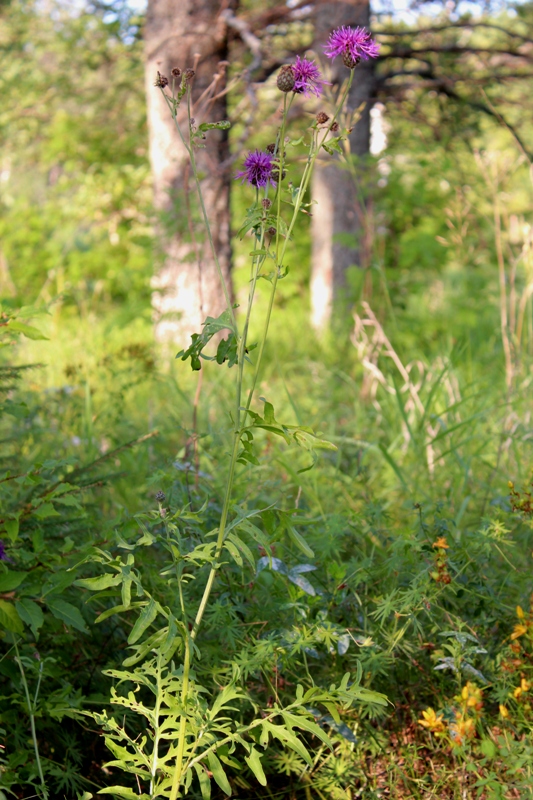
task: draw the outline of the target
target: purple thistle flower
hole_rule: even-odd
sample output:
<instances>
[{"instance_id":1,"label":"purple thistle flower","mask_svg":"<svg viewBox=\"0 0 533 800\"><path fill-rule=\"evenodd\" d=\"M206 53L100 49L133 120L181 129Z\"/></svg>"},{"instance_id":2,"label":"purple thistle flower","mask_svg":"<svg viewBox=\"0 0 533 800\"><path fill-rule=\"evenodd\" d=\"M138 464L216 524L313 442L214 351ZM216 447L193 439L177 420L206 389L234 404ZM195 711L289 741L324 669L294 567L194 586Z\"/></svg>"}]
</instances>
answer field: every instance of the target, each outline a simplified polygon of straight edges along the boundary
<instances>
[{"instance_id":1,"label":"purple thistle flower","mask_svg":"<svg viewBox=\"0 0 533 800\"><path fill-rule=\"evenodd\" d=\"M303 94L307 98L311 93L318 97L322 94L322 86L329 83L322 79L320 72L315 62L298 56L292 67L294 73L295 81L293 92Z\"/></svg>"},{"instance_id":2,"label":"purple thistle flower","mask_svg":"<svg viewBox=\"0 0 533 800\"><path fill-rule=\"evenodd\" d=\"M246 180L249 184L259 188L267 186L270 180L273 186L275 184L272 178L273 162L273 155L257 150L254 152L250 152L244 162L244 171L239 172L235 175L235 179L242 178L242 184Z\"/></svg>"},{"instance_id":3,"label":"purple thistle flower","mask_svg":"<svg viewBox=\"0 0 533 800\"><path fill-rule=\"evenodd\" d=\"M380 45L373 40L369 31L364 28L358 27L354 28L342 26L331 33L328 41L324 49L326 56L332 59L347 52L354 61L363 60L378 57Z\"/></svg>"}]
</instances>

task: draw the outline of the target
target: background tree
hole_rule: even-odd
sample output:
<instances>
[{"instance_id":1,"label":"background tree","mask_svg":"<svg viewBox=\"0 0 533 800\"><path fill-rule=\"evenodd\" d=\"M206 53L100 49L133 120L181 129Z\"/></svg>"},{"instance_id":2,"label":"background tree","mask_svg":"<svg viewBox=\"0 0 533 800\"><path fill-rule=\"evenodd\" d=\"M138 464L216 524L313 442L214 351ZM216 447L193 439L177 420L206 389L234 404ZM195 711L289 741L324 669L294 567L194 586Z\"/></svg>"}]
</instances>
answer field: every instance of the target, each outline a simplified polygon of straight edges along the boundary
<instances>
[{"instance_id":1,"label":"background tree","mask_svg":"<svg viewBox=\"0 0 533 800\"><path fill-rule=\"evenodd\" d=\"M185 343L194 330L198 330L207 315L218 315L226 306L212 254L203 236L197 236L198 205L193 176L190 171L186 154L166 104L153 83L158 71L169 77L173 68L194 68L193 94L194 112L198 119L221 120L227 116L225 88L225 71L227 56L227 28L216 0L187 0L177 3L172 0L149 0L145 25L147 111L150 140L150 160L153 174L155 207L160 213L161 265L154 280L157 336ZM196 152L205 204L209 215L214 243L223 273L229 284L231 263L229 188L230 184L228 136L224 130L211 131L203 149ZM183 130L187 115L182 109L177 115Z\"/></svg>"},{"instance_id":2,"label":"background tree","mask_svg":"<svg viewBox=\"0 0 533 800\"><path fill-rule=\"evenodd\" d=\"M361 178L324 153L322 164L315 172L312 187L313 199L317 201L320 211L312 218L311 322L316 329L328 326L334 307L339 311L338 319L345 318L350 296L347 285L347 271L352 266L365 267L368 263L368 235L370 231L366 221L366 200ZM357 163L368 155L370 146L370 111L374 99L375 67L373 59L360 62L347 102L347 112L353 114L356 120L347 143L349 153ZM314 7L315 51L321 54L332 29L342 26L370 26L370 4L365 0L352 0L334 3L317 0ZM333 62L333 83L339 85L346 79L347 71L340 58Z\"/></svg>"}]
</instances>

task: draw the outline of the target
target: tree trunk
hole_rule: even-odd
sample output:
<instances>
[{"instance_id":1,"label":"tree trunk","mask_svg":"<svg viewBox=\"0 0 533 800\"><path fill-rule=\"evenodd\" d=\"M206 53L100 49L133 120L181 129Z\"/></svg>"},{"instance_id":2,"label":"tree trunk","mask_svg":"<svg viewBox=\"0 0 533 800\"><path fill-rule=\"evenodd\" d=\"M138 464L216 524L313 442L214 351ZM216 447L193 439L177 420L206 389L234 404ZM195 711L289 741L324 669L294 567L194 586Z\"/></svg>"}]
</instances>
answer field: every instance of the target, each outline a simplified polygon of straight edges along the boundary
<instances>
[{"instance_id":1,"label":"tree trunk","mask_svg":"<svg viewBox=\"0 0 533 800\"><path fill-rule=\"evenodd\" d=\"M313 327L321 331L329 325L333 312L337 322L346 321L352 299L347 279L347 270L351 267L366 267L368 249L363 187L364 181L355 180L347 169L340 166L337 160L325 155L317 162L312 185L312 196L318 203L312 221L311 314ZM347 103L348 110L354 112L363 104L359 118L349 138L350 153L359 158L368 155L370 144L370 101L374 80L373 61L363 61L358 65ZM347 0L340 2L317 1L315 7L315 50L321 54L331 31L341 26L369 26L370 9L368 0ZM335 83L340 83L346 79L348 72L340 57L332 62Z\"/></svg>"},{"instance_id":2,"label":"tree trunk","mask_svg":"<svg viewBox=\"0 0 533 800\"><path fill-rule=\"evenodd\" d=\"M171 80L171 68L194 68L196 73L193 83L193 115L198 123L225 119L227 114L225 97L216 97L225 86L225 63L227 55L227 28L219 12L226 6L215 0L149 0L145 28L147 109L155 207L159 213L160 266L153 280L153 304L157 338L186 345L192 332L199 332L206 315L218 316L225 307L224 295L202 221L196 188L188 157L160 90L154 86L158 71ZM229 286L231 260L229 192L230 183L228 138L226 131L212 130L207 133L204 149L196 149L195 153L201 178L201 185L214 242L223 274ZM185 96L178 112L178 121L187 140L188 132L186 101Z\"/></svg>"}]
</instances>

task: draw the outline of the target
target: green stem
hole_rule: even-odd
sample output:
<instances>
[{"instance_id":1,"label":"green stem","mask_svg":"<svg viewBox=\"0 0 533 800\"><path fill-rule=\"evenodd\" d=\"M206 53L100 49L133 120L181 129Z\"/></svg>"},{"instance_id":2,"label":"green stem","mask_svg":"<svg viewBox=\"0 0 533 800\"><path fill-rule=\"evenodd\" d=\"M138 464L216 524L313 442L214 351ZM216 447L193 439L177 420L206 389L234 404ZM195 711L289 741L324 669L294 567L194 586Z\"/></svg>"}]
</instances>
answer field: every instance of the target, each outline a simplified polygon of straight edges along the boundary
<instances>
[{"instance_id":1,"label":"green stem","mask_svg":"<svg viewBox=\"0 0 533 800\"><path fill-rule=\"evenodd\" d=\"M163 694L161 684L161 670L160 657L159 655L157 670L157 689L156 702L154 710L154 739L152 755L152 762L150 786L150 798L154 797L156 776L158 765L158 752L160 737L159 718L161 705L161 701Z\"/></svg>"},{"instance_id":2,"label":"green stem","mask_svg":"<svg viewBox=\"0 0 533 800\"><path fill-rule=\"evenodd\" d=\"M39 776L42 788L42 793L44 800L48 800L48 793L45 782L40 759L36 731L34 711L34 704L32 704L30 697L29 688L27 683L24 668L19 653L17 642L15 639L14 645L16 653L16 658L20 671L30 718L31 731ZM40 684L40 676L34 700L36 703Z\"/></svg>"},{"instance_id":3,"label":"green stem","mask_svg":"<svg viewBox=\"0 0 533 800\"><path fill-rule=\"evenodd\" d=\"M322 140L308 159L289 228L280 253L279 221L281 217L281 184L284 162L284 145L287 110L287 96L285 94L282 123L278 141L279 157L279 175L277 193L277 213L275 274L273 278L271 295L252 386L242 418L242 388L247 335L257 280L264 258L258 257L253 272L243 333L239 339L238 360L238 371L235 402L234 436L224 499L216 543L214 558L190 635L186 637L181 698L184 709L180 719L176 763L169 800L177 800L183 774L197 761L204 757L206 753L183 766L187 725L186 705L190 670L190 643L196 639L209 599L219 566L219 560L223 547L230 505L237 460L242 432L241 421L246 419L256 385L268 330L278 276L290 237L309 182L310 174L318 153L335 119L336 112ZM188 146L177 123L176 109L163 92L170 109L181 139L190 156L205 224L225 294L228 307L235 322L235 317L216 254L198 178L192 143ZM343 104L353 79L353 71L339 106ZM246 727L242 732L252 729L264 721L260 720ZM261 227L260 250L264 240L264 226ZM213 750L227 740L223 739L205 752ZM190 91L188 105L190 121Z\"/></svg>"},{"instance_id":4,"label":"green stem","mask_svg":"<svg viewBox=\"0 0 533 800\"><path fill-rule=\"evenodd\" d=\"M183 708L180 719L180 723L178 735L178 746L176 758L176 762L170 796L169 800L177 800L179 790L181 783L181 779L183 772L183 758L186 738L187 718L187 705L190 669L190 641L188 635L185 640L185 652L183 668L183 679L181 695L181 701Z\"/></svg>"},{"instance_id":5,"label":"green stem","mask_svg":"<svg viewBox=\"0 0 533 800\"><path fill-rule=\"evenodd\" d=\"M276 263L265 323L258 354L251 388L249 392L245 411L244 421L250 408L257 384L271 317L280 269L281 269L290 237L293 229L308 186L316 159L338 115L344 104L352 84L355 70L351 70L349 79L338 104L334 114L322 139L315 149L310 152L302 178L292 217L280 253L279 252L279 221L277 226L276 253ZM281 213L281 179L284 153L283 149L285 124L286 116L284 112L282 127L280 155L280 181L278 185L278 200L277 215L279 220Z\"/></svg>"},{"instance_id":6,"label":"green stem","mask_svg":"<svg viewBox=\"0 0 533 800\"><path fill-rule=\"evenodd\" d=\"M242 336L239 341L238 372L236 394L235 425L234 438L224 501L217 539L213 564L209 573L190 636L191 641L196 638L211 592L219 565L219 560L223 545L232 492L234 476L240 442L241 432L240 428L243 374L246 348L246 341L255 290L259 272L264 259L254 257L255 269L250 289L246 316ZM178 738L178 748L171 792L169 800L176 800L183 775L183 758L186 734L186 714L181 714ZM190 669L190 642L187 636L183 670L182 703L185 707L186 702ZM264 238L264 226L262 226L260 241L261 250ZM180 588L180 599L183 604Z\"/></svg>"}]
</instances>

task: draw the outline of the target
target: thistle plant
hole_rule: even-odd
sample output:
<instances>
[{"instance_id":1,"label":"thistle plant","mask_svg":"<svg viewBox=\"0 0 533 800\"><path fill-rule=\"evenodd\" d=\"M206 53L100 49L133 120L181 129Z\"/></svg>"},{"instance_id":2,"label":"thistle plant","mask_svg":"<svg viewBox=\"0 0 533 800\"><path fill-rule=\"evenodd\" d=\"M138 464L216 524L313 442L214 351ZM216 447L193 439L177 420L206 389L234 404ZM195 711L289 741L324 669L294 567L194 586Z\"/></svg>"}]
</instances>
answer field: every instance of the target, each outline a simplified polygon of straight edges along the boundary
<instances>
[{"instance_id":1,"label":"thistle plant","mask_svg":"<svg viewBox=\"0 0 533 800\"><path fill-rule=\"evenodd\" d=\"M190 345L176 356L197 371L209 360L235 369L234 405L231 411L231 442L220 514L214 528L205 533L209 510L193 511L189 503L172 510L166 506L164 492L158 495L158 509L136 517L142 534L136 543L118 541L126 557L99 550L90 559L107 567L103 575L76 581L102 598L120 594L120 603L102 612L97 622L116 614L138 612L127 641L132 652L120 670L107 671L118 682L110 700L126 712L121 724L105 712L91 714L104 731L107 745L115 757L109 764L136 776L138 792L121 785L101 790L118 797L177 798L186 795L195 780L203 798L210 797L212 779L228 795L232 790L226 771L248 769L263 786L267 781L261 757L271 741L295 752L307 769L313 764L307 743L312 736L330 748L331 740L319 722L323 716L340 723L339 713L357 701L385 705L386 698L361 686L361 674L346 674L339 683L323 687L315 684L306 664L304 646L291 649L301 654L301 681L296 685L292 702L282 702L276 689L268 707L261 707L245 683L258 653L268 652L267 641L256 638L256 654L211 671L211 686L202 685L209 677L203 633L221 569L229 564L248 573L251 581L265 568L278 573L306 594L317 595L305 573L316 569L312 563L289 565L273 555L273 539L285 532L295 549L310 560L315 555L287 512L274 508L251 508L239 503L234 491L237 469L260 463L255 441L263 431L280 437L288 445L300 446L310 455L304 470L315 465L318 450L336 448L307 427L284 424L267 398L256 398L278 283L289 274L287 261L291 239L300 216L310 204L306 200L313 168L320 152L334 153L347 133L338 124L359 60L377 56L377 46L365 29L343 28L333 32L325 50L329 59L341 55L350 72L329 115L320 110L304 139L307 152L299 185L293 183L293 165L287 155L290 146L299 146L301 140L292 141L287 123L289 110L298 96L319 98L326 83L316 62L300 57L280 70L276 83L282 95L281 122L274 142L249 153L234 178L254 189L255 197L237 234L251 239L249 290L246 306L238 315L220 269L194 154L211 130L229 128L229 121L197 122L193 119L191 95L194 71L175 68L170 79L158 73L155 86L161 91L189 159L204 223L226 302L222 315L207 318L201 331L192 335ZM137 551L152 547L166 552L166 563L159 576L166 582L165 600L147 573L136 566ZM259 342L249 342L250 324L255 307L256 290L260 278L271 284ZM345 652L345 631L329 628L329 646L337 644L339 653ZM185 103L188 123L184 130L178 120L178 111ZM252 549L258 545L262 554L257 563Z\"/></svg>"}]
</instances>

